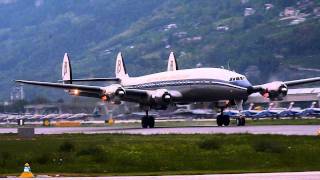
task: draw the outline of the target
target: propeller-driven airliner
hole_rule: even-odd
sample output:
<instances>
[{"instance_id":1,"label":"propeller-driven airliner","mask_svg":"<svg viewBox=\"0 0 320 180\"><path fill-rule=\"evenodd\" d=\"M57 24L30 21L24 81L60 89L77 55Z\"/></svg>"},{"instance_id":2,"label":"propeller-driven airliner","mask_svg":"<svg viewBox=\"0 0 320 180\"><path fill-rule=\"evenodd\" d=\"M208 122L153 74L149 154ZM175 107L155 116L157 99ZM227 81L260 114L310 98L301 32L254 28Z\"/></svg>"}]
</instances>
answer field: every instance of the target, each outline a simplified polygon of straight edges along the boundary
<instances>
[{"instance_id":1,"label":"propeller-driven airliner","mask_svg":"<svg viewBox=\"0 0 320 180\"><path fill-rule=\"evenodd\" d=\"M251 94L259 92L263 96L272 100L282 100L287 94L288 88L293 86L320 81L320 77L288 81L276 81L260 85L252 85L244 75L222 68L205 68L183 69L178 69L177 62L172 52L169 57L167 71L138 77L130 77L127 72L122 54L118 53L116 60L115 77L109 78L95 78L73 79L70 60L67 53L64 56L62 67L62 82L53 83L53 82L30 81L26 80L16 80L16 82L21 83L48 87L64 89L71 95L92 97L115 103L120 103L123 101L134 102L139 104L142 110L147 114L141 118L141 124L143 128L153 128L155 125L155 118L148 113L150 109L160 110L165 109L171 105L187 104L197 102L212 102L217 108L221 109L221 113L217 117L217 126L228 126L230 123L230 116L223 114L224 109L230 106L236 106L240 113L243 111L242 105L248 98ZM73 83L81 81L109 81L114 83L107 86L96 86L77 84ZM237 120L237 126L245 126L245 120L244 116L240 116Z\"/></svg>"}]
</instances>

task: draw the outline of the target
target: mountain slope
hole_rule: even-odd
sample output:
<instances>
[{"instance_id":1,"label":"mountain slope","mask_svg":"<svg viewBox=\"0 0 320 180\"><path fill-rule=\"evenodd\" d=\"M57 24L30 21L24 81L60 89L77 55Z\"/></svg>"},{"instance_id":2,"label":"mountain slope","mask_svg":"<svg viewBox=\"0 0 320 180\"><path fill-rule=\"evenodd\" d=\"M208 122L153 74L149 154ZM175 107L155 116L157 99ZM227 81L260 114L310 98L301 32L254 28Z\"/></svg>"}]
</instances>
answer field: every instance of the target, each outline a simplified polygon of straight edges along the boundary
<instances>
[{"instance_id":1,"label":"mountain slope","mask_svg":"<svg viewBox=\"0 0 320 180\"><path fill-rule=\"evenodd\" d=\"M204 66L229 66L235 70L248 75L249 79L256 83L260 83L272 79L291 79L317 75L317 68L320 68L319 62L320 52L320 25L316 10L320 5L319 1L313 0L263 0L259 1L233 0L182 0L178 1L170 0L159 1L155 0L144 1L140 0L91 0L49 1L37 0L0 0L0 79L0 87L5 90L0 93L0 98L5 98L9 95L8 91L13 84L12 79L32 79L53 81L59 79L62 57L64 52L69 52L71 56L75 77L96 76L113 76L115 55L119 51L123 51L128 70L131 75L139 75L166 70L166 60L170 51L175 51L178 58L179 66L183 68L195 67L199 62ZM295 16L278 16L284 13L285 7L293 7L295 11ZM54 90L37 92L28 87L27 94L39 93L52 94ZM248 16L243 16L247 8L252 8L253 14ZM271 8L267 9L265 4L272 4Z\"/></svg>"}]
</instances>

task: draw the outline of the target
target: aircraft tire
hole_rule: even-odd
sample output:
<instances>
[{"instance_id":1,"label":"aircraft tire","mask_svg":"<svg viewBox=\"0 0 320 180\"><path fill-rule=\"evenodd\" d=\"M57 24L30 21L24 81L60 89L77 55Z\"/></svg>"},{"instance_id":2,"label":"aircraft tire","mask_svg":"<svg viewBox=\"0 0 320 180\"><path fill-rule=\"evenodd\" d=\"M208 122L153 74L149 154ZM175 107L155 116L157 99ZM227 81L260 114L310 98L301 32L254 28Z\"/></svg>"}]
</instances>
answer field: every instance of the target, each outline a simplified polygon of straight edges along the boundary
<instances>
[{"instance_id":1,"label":"aircraft tire","mask_svg":"<svg viewBox=\"0 0 320 180\"><path fill-rule=\"evenodd\" d=\"M236 125L239 126L240 126L240 118L236 118Z\"/></svg>"},{"instance_id":2,"label":"aircraft tire","mask_svg":"<svg viewBox=\"0 0 320 180\"><path fill-rule=\"evenodd\" d=\"M142 128L148 128L148 117L147 116L143 116L141 120L141 122Z\"/></svg>"},{"instance_id":3,"label":"aircraft tire","mask_svg":"<svg viewBox=\"0 0 320 180\"><path fill-rule=\"evenodd\" d=\"M241 117L240 119L242 119L242 123L241 126L245 126L246 121L245 123L245 117Z\"/></svg>"},{"instance_id":4,"label":"aircraft tire","mask_svg":"<svg viewBox=\"0 0 320 180\"><path fill-rule=\"evenodd\" d=\"M155 118L153 116L149 116L148 119L148 124L149 128L154 128L155 122Z\"/></svg>"},{"instance_id":5,"label":"aircraft tire","mask_svg":"<svg viewBox=\"0 0 320 180\"><path fill-rule=\"evenodd\" d=\"M223 116L222 115L218 115L216 119L217 123L218 126L222 126L224 121L223 118Z\"/></svg>"},{"instance_id":6,"label":"aircraft tire","mask_svg":"<svg viewBox=\"0 0 320 180\"><path fill-rule=\"evenodd\" d=\"M225 126L229 126L230 122L230 116L226 115L224 115L222 116L223 122L224 127Z\"/></svg>"},{"instance_id":7,"label":"aircraft tire","mask_svg":"<svg viewBox=\"0 0 320 180\"><path fill-rule=\"evenodd\" d=\"M244 117L240 117L236 119L236 125L239 126L245 126L245 118Z\"/></svg>"}]
</instances>

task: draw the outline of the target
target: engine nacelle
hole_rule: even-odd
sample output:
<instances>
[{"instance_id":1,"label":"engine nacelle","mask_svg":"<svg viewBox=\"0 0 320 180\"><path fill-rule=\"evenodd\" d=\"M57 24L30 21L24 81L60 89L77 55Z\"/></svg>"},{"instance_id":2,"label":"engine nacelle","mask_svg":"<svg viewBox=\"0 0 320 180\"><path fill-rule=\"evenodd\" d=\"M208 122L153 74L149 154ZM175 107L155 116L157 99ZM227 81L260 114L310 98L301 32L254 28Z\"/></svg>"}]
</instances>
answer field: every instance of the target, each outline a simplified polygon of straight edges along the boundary
<instances>
[{"instance_id":1,"label":"engine nacelle","mask_svg":"<svg viewBox=\"0 0 320 180\"><path fill-rule=\"evenodd\" d=\"M103 93L106 98L107 96L107 100L113 100L118 97L120 97L120 98L124 96L125 96L126 93L122 86L119 84L114 84L104 87L104 93Z\"/></svg>"},{"instance_id":2,"label":"engine nacelle","mask_svg":"<svg viewBox=\"0 0 320 180\"><path fill-rule=\"evenodd\" d=\"M259 93L261 94L261 95L272 100L283 100L283 98L287 95L288 91L287 85L280 81L275 81L273 82L262 85L263 91Z\"/></svg>"},{"instance_id":3,"label":"engine nacelle","mask_svg":"<svg viewBox=\"0 0 320 180\"><path fill-rule=\"evenodd\" d=\"M159 89L155 91L151 94L152 99L157 103L161 104L165 103L163 104L167 104L171 102L172 98L171 94L165 89Z\"/></svg>"}]
</instances>

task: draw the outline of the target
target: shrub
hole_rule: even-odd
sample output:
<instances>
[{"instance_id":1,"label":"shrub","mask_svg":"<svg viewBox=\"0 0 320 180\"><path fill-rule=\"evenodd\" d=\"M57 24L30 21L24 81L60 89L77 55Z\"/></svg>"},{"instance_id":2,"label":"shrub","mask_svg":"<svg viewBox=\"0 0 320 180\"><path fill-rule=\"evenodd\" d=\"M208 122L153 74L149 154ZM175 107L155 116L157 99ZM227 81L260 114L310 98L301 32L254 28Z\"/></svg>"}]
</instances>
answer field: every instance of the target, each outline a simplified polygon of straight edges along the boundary
<instances>
[{"instance_id":1,"label":"shrub","mask_svg":"<svg viewBox=\"0 0 320 180\"><path fill-rule=\"evenodd\" d=\"M272 140L261 140L259 141L258 141L253 144L253 148L258 152L262 152L279 153L284 152L286 149L286 147L282 144L279 142Z\"/></svg>"},{"instance_id":2,"label":"shrub","mask_svg":"<svg viewBox=\"0 0 320 180\"><path fill-rule=\"evenodd\" d=\"M70 152L74 151L75 147L73 143L71 142L67 142L69 141L65 142L64 143L60 145L59 150L61 152Z\"/></svg>"},{"instance_id":3,"label":"shrub","mask_svg":"<svg viewBox=\"0 0 320 180\"><path fill-rule=\"evenodd\" d=\"M199 148L207 150L215 150L220 148L221 146L221 141L220 141L217 139L206 139L199 143Z\"/></svg>"},{"instance_id":4,"label":"shrub","mask_svg":"<svg viewBox=\"0 0 320 180\"><path fill-rule=\"evenodd\" d=\"M5 165L8 160L10 159L11 155L9 152L1 152L0 157L0 161L1 165Z\"/></svg>"},{"instance_id":5,"label":"shrub","mask_svg":"<svg viewBox=\"0 0 320 180\"><path fill-rule=\"evenodd\" d=\"M86 155L91 156L94 161L98 163L106 162L107 160L107 154L104 150L102 146L97 146L98 145L94 146L90 146L84 149L81 150L76 154L82 156L82 155Z\"/></svg>"},{"instance_id":6,"label":"shrub","mask_svg":"<svg viewBox=\"0 0 320 180\"><path fill-rule=\"evenodd\" d=\"M40 164L45 164L49 162L51 158L50 154L46 153L43 154L39 157L36 159L36 162Z\"/></svg>"}]
</instances>

